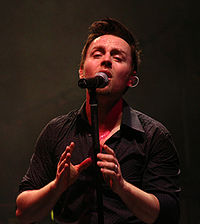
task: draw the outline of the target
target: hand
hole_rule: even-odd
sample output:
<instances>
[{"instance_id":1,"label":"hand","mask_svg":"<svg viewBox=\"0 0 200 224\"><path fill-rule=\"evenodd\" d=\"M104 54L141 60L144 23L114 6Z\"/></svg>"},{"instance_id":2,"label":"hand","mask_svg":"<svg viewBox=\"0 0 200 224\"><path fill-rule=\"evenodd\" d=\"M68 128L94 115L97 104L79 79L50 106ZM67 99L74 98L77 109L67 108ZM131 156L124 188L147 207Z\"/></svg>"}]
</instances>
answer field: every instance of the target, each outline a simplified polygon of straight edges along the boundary
<instances>
[{"instance_id":1,"label":"hand","mask_svg":"<svg viewBox=\"0 0 200 224\"><path fill-rule=\"evenodd\" d=\"M57 166L57 172L55 182L56 188L62 191L60 192L64 192L70 185L74 183L74 182L78 177L81 172L89 166L92 162L91 158L88 158L81 162L80 164L74 165L71 162L71 156L75 146L74 142L70 142L72 143L68 146L67 146L65 150L61 156L59 162Z\"/></svg>"},{"instance_id":2,"label":"hand","mask_svg":"<svg viewBox=\"0 0 200 224\"><path fill-rule=\"evenodd\" d=\"M100 161L97 162L98 167L99 166L102 173L105 178L105 181L109 184L113 191L117 193L123 186L124 181L121 172L120 165L113 150L109 147L107 145L103 145L103 147L106 153L99 153L98 152L97 157Z\"/></svg>"}]
</instances>

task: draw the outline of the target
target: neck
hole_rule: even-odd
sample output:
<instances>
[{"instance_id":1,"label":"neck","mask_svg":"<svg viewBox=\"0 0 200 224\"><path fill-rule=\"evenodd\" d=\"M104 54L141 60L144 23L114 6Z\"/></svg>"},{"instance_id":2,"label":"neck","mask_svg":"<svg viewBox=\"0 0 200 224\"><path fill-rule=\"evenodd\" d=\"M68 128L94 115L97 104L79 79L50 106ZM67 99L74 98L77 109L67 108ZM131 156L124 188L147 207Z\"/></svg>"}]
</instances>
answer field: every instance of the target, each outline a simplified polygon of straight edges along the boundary
<instances>
[{"instance_id":1,"label":"neck","mask_svg":"<svg viewBox=\"0 0 200 224\"><path fill-rule=\"evenodd\" d=\"M100 133L109 132L115 128L115 127L119 126L121 122L122 110L122 106L123 102L121 97L120 99L114 101L107 99L105 101L106 96L105 95L104 100L102 98L98 98L98 113L99 127L99 131ZM86 111L89 122L91 125L91 114L89 100L89 94L87 94L86 101Z\"/></svg>"}]
</instances>

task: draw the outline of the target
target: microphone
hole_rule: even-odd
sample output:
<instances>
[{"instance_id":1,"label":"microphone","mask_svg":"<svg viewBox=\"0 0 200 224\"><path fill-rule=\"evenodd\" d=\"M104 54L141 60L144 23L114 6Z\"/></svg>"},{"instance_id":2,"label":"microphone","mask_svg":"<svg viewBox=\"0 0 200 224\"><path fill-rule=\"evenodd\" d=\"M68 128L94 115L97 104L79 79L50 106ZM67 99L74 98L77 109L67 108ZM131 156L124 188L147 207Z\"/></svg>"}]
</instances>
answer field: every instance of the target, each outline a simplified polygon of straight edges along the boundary
<instances>
[{"instance_id":1,"label":"microphone","mask_svg":"<svg viewBox=\"0 0 200 224\"><path fill-rule=\"evenodd\" d=\"M91 78L86 78L88 79L82 78L84 79L79 79L78 84L79 87L82 88L94 89L97 88L103 88L108 85L109 82L107 74L106 74L103 72L99 72L95 74L95 77Z\"/></svg>"}]
</instances>

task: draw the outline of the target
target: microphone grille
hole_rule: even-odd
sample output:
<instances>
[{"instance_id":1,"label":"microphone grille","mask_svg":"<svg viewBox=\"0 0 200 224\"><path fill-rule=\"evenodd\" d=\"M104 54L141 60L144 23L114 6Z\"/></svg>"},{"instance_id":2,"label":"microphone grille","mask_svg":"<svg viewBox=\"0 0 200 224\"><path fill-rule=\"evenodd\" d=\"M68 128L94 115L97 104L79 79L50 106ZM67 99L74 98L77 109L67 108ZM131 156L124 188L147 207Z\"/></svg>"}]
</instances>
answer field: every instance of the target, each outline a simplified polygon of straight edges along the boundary
<instances>
[{"instance_id":1,"label":"microphone grille","mask_svg":"<svg viewBox=\"0 0 200 224\"><path fill-rule=\"evenodd\" d=\"M94 75L96 76L101 76L104 80L106 83L110 80L108 80L108 75L106 73L102 72L99 72Z\"/></svg>"}]
</instances>

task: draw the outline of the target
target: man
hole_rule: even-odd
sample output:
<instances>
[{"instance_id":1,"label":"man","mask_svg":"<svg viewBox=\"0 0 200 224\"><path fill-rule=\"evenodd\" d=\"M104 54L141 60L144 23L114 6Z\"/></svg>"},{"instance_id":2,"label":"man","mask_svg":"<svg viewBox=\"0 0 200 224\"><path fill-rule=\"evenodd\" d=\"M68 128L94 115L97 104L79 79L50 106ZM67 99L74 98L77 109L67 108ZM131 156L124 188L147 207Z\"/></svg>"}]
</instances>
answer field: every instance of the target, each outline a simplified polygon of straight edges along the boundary
<instances>
[{"instance_id":1,"label":"man","mask_svg":"<svg viewBox=\"0 0 200 224\"><path fill-rule=\"evenodd\" d=\"M179 215L179 205L178 198L179 188L177 184L179 173L179 165L176 151L170 134L163 125L142 113L130 108L122 98L128 87L136 86L138 79L136 75L138 60L138 54L135 41L131 33L120 23L112 19L103 19L92 24L88 38L82 53L82 57L79 72L81 78L92 78L99 72L104 72L109 77L109 84L105 87L96 89L98 104L99 128L99 138L102 150L97 155L97 164L102 174L102 185L104 224L152 223L171 224L178 223ZM16 214L23 223L30 223L41 220L45 216L53 209L57 223L93 223L97 223L97 206L95 188L95 173L93 167L93 147L91 135L91 114L89 102L90 95L86 90L86 101L80 110L75 110L66 115L55 118L45 127L38 139L34 153L28 170L20 185L20 193L16 200L17 206Z\"/></svg>"}]
</instances>

